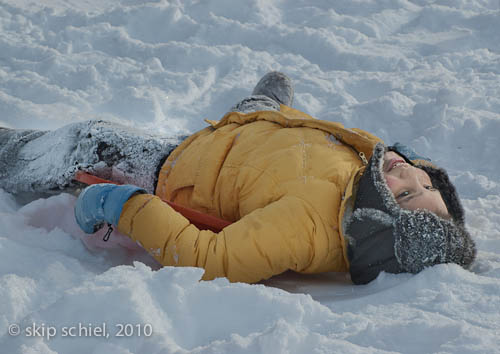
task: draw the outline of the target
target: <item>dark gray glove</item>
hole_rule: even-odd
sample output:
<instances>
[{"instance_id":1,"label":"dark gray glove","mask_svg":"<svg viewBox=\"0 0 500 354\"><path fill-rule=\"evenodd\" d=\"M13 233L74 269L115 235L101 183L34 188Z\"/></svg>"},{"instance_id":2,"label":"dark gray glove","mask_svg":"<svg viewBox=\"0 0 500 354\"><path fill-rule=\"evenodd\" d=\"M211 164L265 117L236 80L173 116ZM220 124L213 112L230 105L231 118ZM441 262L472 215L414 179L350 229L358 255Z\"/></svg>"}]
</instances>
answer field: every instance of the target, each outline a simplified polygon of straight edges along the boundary
<instances>
[{"instance_id":1,"label":"dark gray glove","mask_svg":"<svg viewBox=\"0 0 500 354\"><path fill-rule=\"evenodd\" d=\"M397 142L396 143L389 147L388 146L389 150L395 151L401 155L406 157L411 160L421 160L430 161L432 160L428 158L418 154L415 150L408 146Z\"/></svg>"}]
</instances>

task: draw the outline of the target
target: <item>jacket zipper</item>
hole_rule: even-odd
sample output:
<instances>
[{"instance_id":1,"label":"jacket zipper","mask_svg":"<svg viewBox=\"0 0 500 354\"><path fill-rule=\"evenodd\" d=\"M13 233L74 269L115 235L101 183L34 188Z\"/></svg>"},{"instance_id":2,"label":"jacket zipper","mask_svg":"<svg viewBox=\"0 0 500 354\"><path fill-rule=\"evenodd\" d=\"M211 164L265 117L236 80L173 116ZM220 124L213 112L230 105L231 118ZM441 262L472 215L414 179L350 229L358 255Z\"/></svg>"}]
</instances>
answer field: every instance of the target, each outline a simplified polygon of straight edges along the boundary
<instances>
[{"instance_id":1,"label":"jacket zipper","mask_svg":"<svg viewBox=\"0 0 500 354\"><path fill-rule=\"evenodd\" d=\"M362 161L365 166L368 165L368 161L364 153L365 152L359 152L358 155Z\"/></svg>"}]
</instances>

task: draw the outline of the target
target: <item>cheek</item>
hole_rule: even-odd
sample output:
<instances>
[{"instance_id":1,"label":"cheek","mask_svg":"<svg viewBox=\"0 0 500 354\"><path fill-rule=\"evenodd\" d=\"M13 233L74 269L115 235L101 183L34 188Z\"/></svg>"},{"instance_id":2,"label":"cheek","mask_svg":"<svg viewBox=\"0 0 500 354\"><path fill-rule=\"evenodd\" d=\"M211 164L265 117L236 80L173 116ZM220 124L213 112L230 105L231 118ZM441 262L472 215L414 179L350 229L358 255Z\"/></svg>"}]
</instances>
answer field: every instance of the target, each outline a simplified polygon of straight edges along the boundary
<instances>
[{"instance_id":1,"label":"cheek","mask_svg":"<svg viewBox=\"0 0 500 354\"><path fill-rule=\"evenodd\" d=\"M397 186L398 184L398 180L397 178L390 175L385 175L385 179L390 190L394 192L394 190Z\"/></svg>"}]
</instances>

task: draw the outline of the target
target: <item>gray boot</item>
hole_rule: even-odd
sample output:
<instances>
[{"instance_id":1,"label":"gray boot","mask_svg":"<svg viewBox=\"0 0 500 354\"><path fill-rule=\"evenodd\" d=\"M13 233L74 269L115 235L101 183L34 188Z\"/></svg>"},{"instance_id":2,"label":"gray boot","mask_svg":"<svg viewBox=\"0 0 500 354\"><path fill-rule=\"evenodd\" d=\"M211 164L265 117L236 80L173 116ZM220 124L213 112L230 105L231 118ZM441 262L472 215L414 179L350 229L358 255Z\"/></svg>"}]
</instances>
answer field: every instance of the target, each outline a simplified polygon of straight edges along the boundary
<instances>
[{"instance_id":1,"label":"gray boot","mask_svg":"<svg viewBox=\"0 0 500 354\"><path fill-rule=\"evenodd\" d=\"M150 134L125 126L104 121L85 121L67 125L53 131L44 131L0 129L0 187L10 193L32 192L39 193L54 193L63 190L70 191L78 186L72 179L78 170L84 170L103 178L110 179L117 182L138 185L153 194L155 182L155 171L165 155L180 142L175 138L164 138Z\"/></svg>"},{"instance_id":2,"label":"gray boot","mask_svg":"<svg viewBox=\"0 0 500 354\"><path fill-rule=\"evenodd\" d=\"M255 87L251 96L244 99L232 107L230 111L244 113L250 113L258 111L264 111L268 110L273 111L280 111L280 103L290 107L292 106L294 93L293 84L290 78L281 72L274 71L268 73L262 77Z\"/></svg>"},{"instance_id":3,"label":"gray boot","mask_svg":"<svg viewBox=\"0 0 500 354\"><path fill-rule=\"evenodd\" d=\"M290 78L286 75L282 73L277 71L273 71L268 73L262 77L253 90L252 95L263 95L268 97L272 99L281 104L291 107L293 103L293 99L294 93L293 84Z\"/></svg>"}]
</instances>

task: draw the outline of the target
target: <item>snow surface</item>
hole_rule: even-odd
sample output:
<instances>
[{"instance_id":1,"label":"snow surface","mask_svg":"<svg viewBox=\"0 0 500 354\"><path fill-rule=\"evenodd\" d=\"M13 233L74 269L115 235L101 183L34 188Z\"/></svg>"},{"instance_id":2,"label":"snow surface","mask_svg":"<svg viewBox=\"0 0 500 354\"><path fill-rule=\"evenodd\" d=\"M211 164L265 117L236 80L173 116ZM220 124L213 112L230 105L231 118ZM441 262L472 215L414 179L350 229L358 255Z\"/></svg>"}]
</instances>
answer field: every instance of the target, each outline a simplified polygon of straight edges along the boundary
<instances>
[{"instance_id":1,"label":"snow surface","mask_svg":"<svg viewBox=\"0 0 500 354\"><path fill-rule=\"evenodd\" d=\"M28 202L15 199L8 191L0 190L0 352L5 353L334 353L500 353L500 185L498 151L500 147L500 4L498 0L341 0L337 1L275 0L134 1L130 0L0 0L0 127L54 129L71 122L100 118L168 135L192 132L205 126L202 118L219 119L236 101L249 94L260 77L270 70L282 70L295 81L295 107L319 118L343 122L346 126L366 129L390 143L401 141L448 170L464 201L467 225L479 245L478 259L470 272L455 265L438 265L415 275L383 274L366 286L353 286L345 274L300 275L285 274L258 285L232 284L223 279L200 283L201 269L160 267L127 238L113 235L109 244L99 241L105 231L86 238L73 222L74 195L63 194ZM95 336L63 336L63 329L80 325L100 328L105 321L109 338ZM130 338L116 336L119 324L136 330ZM26 330L16 337L8 334L14 323ZM32 325L38 326L38 336L27 336ZM151 325L153 336L144 336L144 325Z\"/></svg>"}]
</instances>

